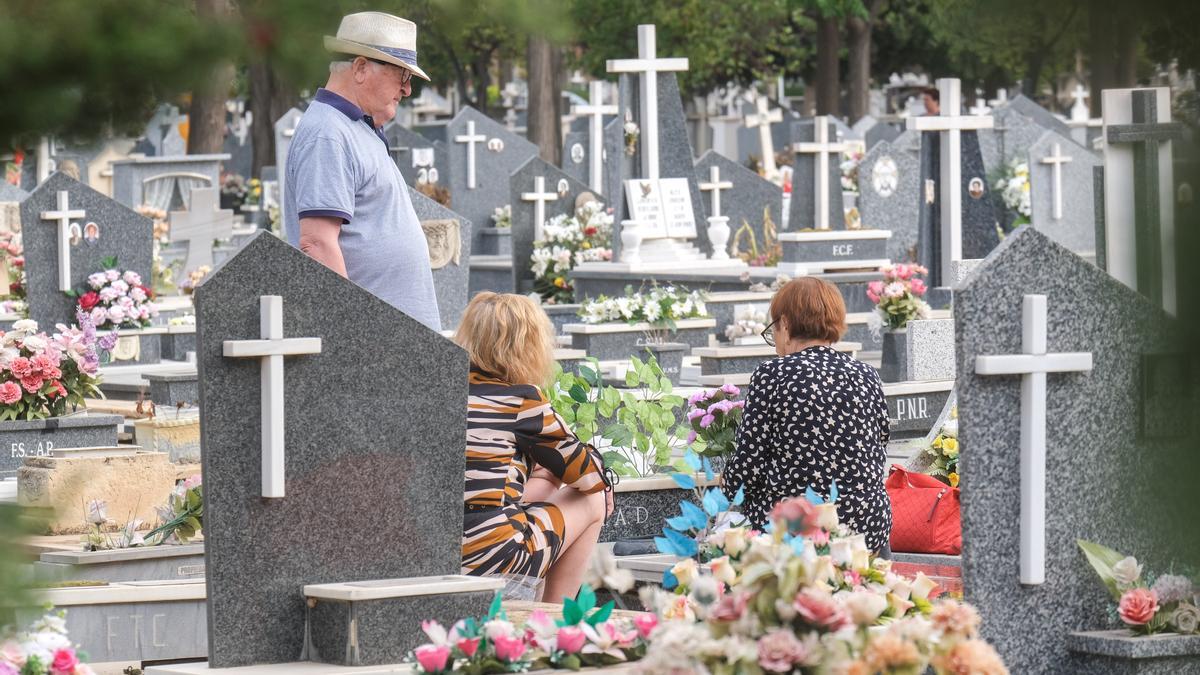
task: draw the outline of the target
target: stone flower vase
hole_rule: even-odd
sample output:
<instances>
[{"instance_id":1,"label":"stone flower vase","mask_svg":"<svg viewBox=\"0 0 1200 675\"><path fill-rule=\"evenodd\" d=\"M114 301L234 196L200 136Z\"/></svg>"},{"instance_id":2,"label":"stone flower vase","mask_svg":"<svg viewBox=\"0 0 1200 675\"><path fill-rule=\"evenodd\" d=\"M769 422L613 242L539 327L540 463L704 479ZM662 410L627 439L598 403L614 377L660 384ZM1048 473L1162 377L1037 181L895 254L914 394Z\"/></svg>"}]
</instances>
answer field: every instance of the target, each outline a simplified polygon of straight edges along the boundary
<instances>
[{"instance_id":1,"label":"stone flower vase","mask_svg":"<svg viewBox=\"0 0 1200 675\"><path fill-rule=\"evenodd\" d=\"M908 354L908 334L906 329L885 329L882 336L882 343L880 373L881 380L886 384L905 381L908 368L907 358Z\"/></svg>"},{"instance_id":2,"label":"stone flower vase","mask_svg":"<svg viewBox=\"0 0 1200 675\"><path fill-rule=\"evenodd\" d=\"M690 347L687 343L675 342L657 342L647 339L645 344L642 348L644 353L654 356L664 374L674 386L679 386L683 357L690 351Z\"/></svg>"}]
</instances>

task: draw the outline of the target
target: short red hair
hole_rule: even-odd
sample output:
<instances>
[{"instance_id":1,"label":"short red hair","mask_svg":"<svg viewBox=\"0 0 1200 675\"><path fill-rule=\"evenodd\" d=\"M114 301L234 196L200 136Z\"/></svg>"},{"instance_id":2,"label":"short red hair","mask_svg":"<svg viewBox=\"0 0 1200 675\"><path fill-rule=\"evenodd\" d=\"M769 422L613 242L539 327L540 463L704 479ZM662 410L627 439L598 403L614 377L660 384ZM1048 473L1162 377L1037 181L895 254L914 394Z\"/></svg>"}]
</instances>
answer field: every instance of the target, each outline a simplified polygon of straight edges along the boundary
<instances>
[{"instance_id":1,"label":"short red hair","mask_svg":"<svg viewBox=\"0 0 1200 675\"><path fill-rule=\"evenodd\" d=\"M819 340L833 343L840 340L846 329L846 310L842 295L834 284L815 277L801 277L789 281L773 296L770 306L770 315L773 321L783 321L790 337L797 340Z\"/></svg>"}]
</instances>

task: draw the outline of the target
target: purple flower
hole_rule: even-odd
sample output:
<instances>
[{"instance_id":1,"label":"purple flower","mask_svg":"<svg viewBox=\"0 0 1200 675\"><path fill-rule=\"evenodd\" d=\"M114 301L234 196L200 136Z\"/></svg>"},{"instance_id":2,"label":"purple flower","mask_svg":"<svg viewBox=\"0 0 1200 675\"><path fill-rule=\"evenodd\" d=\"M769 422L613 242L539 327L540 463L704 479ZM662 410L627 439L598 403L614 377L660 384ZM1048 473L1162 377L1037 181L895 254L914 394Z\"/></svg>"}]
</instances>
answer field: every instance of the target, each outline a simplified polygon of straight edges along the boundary
<instances>
[{"instance_id":1,"label":"purple flower","mask_svg":"<svg viewBox=\"0 0 1200 675\"><path fill-rule=\"evenodd\" d=\"M117 331L114 329L98 340L98 348L107 352L112 350L114 348L119 336Z\"/></svg>"},{"instance_id":2,"label":"purple flower","mask_svg":"<svg viewBox=\"0 0 1200 675\"><path fill-rule=\"evenodd\" d=\"M687 414L687 418L689 422L695 421L698 418L703 417L707 412L703 409L697 408L692 410Z\"/></svg>"},{"instance_id":3,"label":"purple flower","mask_svg":"<svg viewBox=\"0 0 1200 675\"><path fill-rule=\"evenodd\" d=\"M740 395L740 389L735 385L731 383L727 383L721 387L721 391L731 396L736 396Z\"/></svg>"},{"instance_id":4,"label":"purple flower","mask_svg":"<svg viewBox=\"0 0 1200 675\"><path fill-rule=\"evenodd\" d=\"M715 420L714 416L710 414L706 414L700 421L700 428L707 429Z\"/></svg>"},{"instance_id":5,"label":"purple flower","mask_svg":"<svg viewBox=\"0 0 1200 675\"><path fill-rule=\"evenodd\" d=\"M693 430L689 432L687 438L687 443L690 445L696 441L697 437L697 433Z\"/></svg>"}]
</instances>

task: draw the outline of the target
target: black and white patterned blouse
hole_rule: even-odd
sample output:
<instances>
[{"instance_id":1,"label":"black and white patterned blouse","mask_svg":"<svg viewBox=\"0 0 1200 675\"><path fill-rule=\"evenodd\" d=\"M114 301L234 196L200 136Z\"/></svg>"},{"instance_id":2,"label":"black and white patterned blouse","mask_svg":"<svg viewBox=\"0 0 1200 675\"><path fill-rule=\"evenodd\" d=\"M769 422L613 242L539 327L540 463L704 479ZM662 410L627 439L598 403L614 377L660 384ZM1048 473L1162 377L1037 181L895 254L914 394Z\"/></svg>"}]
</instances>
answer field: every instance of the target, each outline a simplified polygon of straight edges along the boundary
<instances>
[{"instance_id":1,"label":"black and white patterned blouse","mask_svg":"<svg viewBox=\"0 0 1200 675\"><path fill-rule=\"evenodd\" d=\"M804 495L806 486L827 497L831 481L836 480L839 494L838 512L841 522L866 537L868 548L880 551L889 540L891 525L891 505L883 484L889 435L888 412L879 374L873 367L829 347L817 346L759 364L752 376L735 451L724 470L724 486L730 496L744 486L743 512L756 528L763 528L774 505L787 497Z\"/></svg>"}]
</instances>

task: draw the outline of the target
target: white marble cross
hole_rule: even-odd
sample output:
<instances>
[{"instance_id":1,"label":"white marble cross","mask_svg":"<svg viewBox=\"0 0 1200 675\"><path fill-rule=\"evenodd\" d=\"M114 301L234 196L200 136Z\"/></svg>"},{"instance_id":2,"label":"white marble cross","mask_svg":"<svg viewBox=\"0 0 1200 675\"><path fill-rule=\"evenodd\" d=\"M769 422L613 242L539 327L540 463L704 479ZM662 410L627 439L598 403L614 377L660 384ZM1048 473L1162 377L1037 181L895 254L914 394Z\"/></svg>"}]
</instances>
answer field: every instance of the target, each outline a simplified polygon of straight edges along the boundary
<instances>
[{"instance_id":1,"label":"white marble cross","mask_svg":"<svg viewBox=\"0 0 1200 675\"><path fill-rule=\"evenodd\" d=\"M1008 101L1008 94L1007 89L1001 88L996 91L996 97L988 102L993 108L1000 106ZM945 110L944 99L942 109Z\"/></svg>"},{"instance_id":2,"label":"white marble cross","mask_svg":"<svg viewBox=\"0 0 1200 675\"><path fill-rule=\"evenodd\" d=\"M204 266L212 267L213 263L212 249L214 239L226 239L232 235L234 214L232 210L220 209L219 204L218 188L193 188L191 192L190 208L185 211L170 212L171 235L172 241L178 242L182 241L187 242L187 252L184 267L185 274Z\"/></svg>"},{"instance_id":3,"label":"white marble cross","mask_svg":"<svg viewBox=\"0 0 1200 675\"><path fill-rule=\"evenodd\" d=\"M260 358L261 386L261 408L262 496L268 498L281 498L285 496L284 401L284 356L317 354L322 352L322 338L283 338L283 309L281 296L260 296L260 340L227 340L223 342L223 355L228 358Z\"/></svg>"},{"instance_id":4,"label":"white marble cross","mask_svg":"<svg viewBox=\"0 0 1200 675\"><path fill-rule=\"evenodd\" d=\"M595 80L589 83L589 101L587 105L572 106L572 112L577 115L589 116L589 187L599 194L604 194L603 183L603 115L616 115L620 111L617 105L603 105L603 97L604 81Z\"/></svg>"},{"instance_id":5,"label":"white marble cross","mask_svg":"<svg viewBox=\"0 0 1200 675\"><path fill-rule=\"evenodd\" d=\"M547 192L545 188L545 180L543 176L535 176L534 181L534 191L520 193L521 201L534 202L534 210L535 232L534 241L542 240L545 217L545 203L559 200L559 195L554 192Z\"/></svg>"},{"instance_id":6,"label":"white marble cross","mask_svg":"<svg viewBox=\"0 0 1200 675\"><path fill-rule=\"evenodd\" d=\"M977 89L976 91L975 104L970 108L967 111L970 115L981 116L990 114L991 110L987 104L981 90Z\"/></svg>"},{"instance_id":7,"label":"white marble cross","mask_svg":"<svg viewBox=\"0 0 1200 675\"><path fill-rule=\"evenodd\" d=\"M458 135L453 139L457 142L467 144L467 189L476 189L476 159L475 147L476 143L487 142L487 137L482 134L476 134L474 120L467 120L467 133L464 135Z\"/></svg>"},{"instance_id":8,"label":"white marble cross","mask_svg":"<svg viewBox=\"0 0 1200 675\"><path fill-rule=\"evenodd\" d=\"M845 150L845 144L830 141L829 128L832 122L828 116L816 116L814 120L814 142L799 142L793 146L796 153L817 155L814 165L814 187L817 207L815 229L830 230L830 203L829 158L831 154L839 154ZM836 189L842 189L839 184Z\"/></svg>"},{"instance_id":9,"label":"white marble cross","mask_svg":"<svg viewBox=\"0 0 1200 675\"><path fill-rule=\"evenodd\" d=\"M1078 122L1087 122L1090 118L1090 111L1086 101L1090 95L1088 91L1081 83L1076 85L1072 93L1074 104L1071 109L1070 113L1071 121Z\"/></svg>"},{"instance_id":10,"label":"white marble cross","mask_svg":"<svg viewBox=\"0 0 1200 675\"><path fill-rule=\"evenodd\" d=\"M662 72L687 71L688 67L688 58L656 58L656 33L654 24L643 24L638 26L638 59L607 60L607 73L635 73L639 75L640 121L641 126L640 143L642 158L642 178L651 181L659 180L658 143L658 116L657 73Z\"/></svg>"},{"instance_id":11,"label":"white marble cross","mask_svg":"<svg viewBox=\"0 0 1200 675\"><path fill-rule=\"evenodd\" d=\"M758 96L756 102L757 113L745 116L745 126L749 128L758 128L760 140L760 149L762 156L762 164L764 171L768 177L774 176L778 171L775 159L775 154L771 132L771 123L783 122L783 114L781 109L769 110L769 100L764 96Z\"/></svg>"},{"instance_id":12,"label":"white marble cross","mask_svg":"<svg viewBox=\"0 0 1200 675\"><path fill-rule=\"evenodd\" d=\"M44 211L39 215L42 220L56 221L57 228L58 276L59 290L64 292L72 290L71 283L70 249L71 243L71 218L85 218L86 210L69 208L69 192L61 189L57 194L57 210Z\"/></svg>"},{"instance_id":13,"label":"white marble cross","mask_svg":"<svg viewBox=\"0 0 1200 675\"><path fill-rule=\"evenodd\" d=\"M962 192L961 161L962 153L961 132L965 130L976 130L994 127L994 119L989 116L961 116L960 80L954 78L937 79L942 113L938 116L907 118L907 128L922 131L937 131L941 132L940 157L941 244L940 279L953 279L953 264L962 260Z\"/></svg>"},{"instance_id":14,"label":"white marble cross","mask_svg":"<svg viewBox=\"0 0 1200 675\"><path fill-rule=\"evenodd\" d=\"M702 191L711 191L711 203L710 216L715 217L721 217L721 199L720 195L721 191L728 189L732 189L733 185L731 181L721 181L719 165L715 165L710 166L709 175L709 181L700 183L698 187Z\"/></svg>"},{"instance_id":15,"label":"white marble cross","mask_svg":"<svg viewBox=\"0 0 1200 675\"><path fill-rule=\"evenodd\" d=\"M1073 161L1071 157L1062 155L1060 144L1056 142L1053 146L1053 153L1050 155L1041 159L1040 163L1052 166L1053 176L1053 220L1062 220L1062 164Z\"/></svg>"},{"instance_id":16,"label":"white marble cross","mask_svg":"<svg viewBox=\"0 0 1200 675\"><path fill-rule=\"evenodd\" d=\"M1047 373L1092 371L1093 360L1091 352L1047 353L1047 300L1045 295L1024 295L1022 311L1022 353L1014 355L981 355L976 357L975 372L979 375L1021 375L1020 482L1020 584L1037 585L1045 582L1045 510Z\"/></svg>"}]
</instances>

